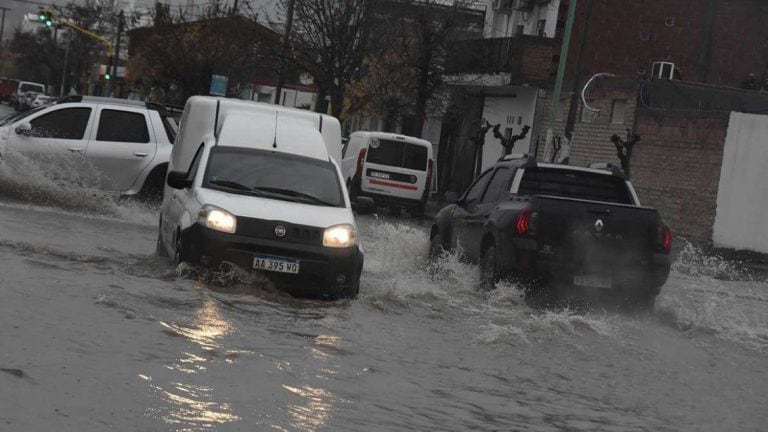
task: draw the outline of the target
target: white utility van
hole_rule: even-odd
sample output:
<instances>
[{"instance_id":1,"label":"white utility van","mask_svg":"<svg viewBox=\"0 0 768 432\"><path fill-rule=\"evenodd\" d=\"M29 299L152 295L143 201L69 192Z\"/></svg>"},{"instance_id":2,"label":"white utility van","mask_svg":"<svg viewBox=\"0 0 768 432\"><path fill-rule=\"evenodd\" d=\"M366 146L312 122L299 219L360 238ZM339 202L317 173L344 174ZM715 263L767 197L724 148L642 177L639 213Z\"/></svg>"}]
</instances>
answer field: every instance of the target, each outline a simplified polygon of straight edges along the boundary
<instances>
[{"instance_id":1,"label":"white utility van","mask_svg":"<svg viewBox=\"0 0 768 432\"><path fill-rule=\"evenodd\" d=\"M209 265L226 261L244 267L266 272L276 283L326 297L354 297L358 292L363 255L353 214L338 162L341 157L340 123L335 118L307 111L254 102L220 98L196 96L187 101L171 158L161 213L157 254L174 257L175 262L185 261Z\"/></svg>"},{"instance_id":2,"label":"white utility van","mask_svg":"<svg viewBox=\"0 0 768 432\"><path fill-rule=\"evenodd\" d=\"M396 208L407 208L412 215L422 216L431 188L434 166L432 145L428 141L413 137L383 132L355 132L350 135L344 154L343 165L344 176L353 201L362 196L373 198L376 205L384 205Z\"/></svg>"}]
</instances>

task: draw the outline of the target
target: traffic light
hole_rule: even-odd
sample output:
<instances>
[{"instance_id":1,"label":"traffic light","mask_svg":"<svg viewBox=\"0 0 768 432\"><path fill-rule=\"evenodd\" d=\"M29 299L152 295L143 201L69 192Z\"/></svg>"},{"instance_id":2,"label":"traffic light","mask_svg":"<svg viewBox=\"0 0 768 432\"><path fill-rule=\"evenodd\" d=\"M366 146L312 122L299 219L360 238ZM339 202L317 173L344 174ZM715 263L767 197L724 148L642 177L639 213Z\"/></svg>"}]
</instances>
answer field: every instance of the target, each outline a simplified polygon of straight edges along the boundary
<instances>
[{"instance_id":1,"label":"traffic light","mask_svg":"<svg viewBox=\"0 0 768 432\"><path fill-rule=\"evenodd\" d=\"M110 81L111 77L110 73L107 72L106 74L105 72L104 79L108 81L109 79Z\"/></svg>"},{"instance_id":2,"label":"traffic light","mask_svg":"<svg viewBox=\"0 0 768 432\"><path fill-rule=\"evenodd\" d=\"M40 8L38 16L40 22L44 24L47 27L52 27L54 22L54 16L52 11L47 8Z\"/></svg>"}]
</instances>

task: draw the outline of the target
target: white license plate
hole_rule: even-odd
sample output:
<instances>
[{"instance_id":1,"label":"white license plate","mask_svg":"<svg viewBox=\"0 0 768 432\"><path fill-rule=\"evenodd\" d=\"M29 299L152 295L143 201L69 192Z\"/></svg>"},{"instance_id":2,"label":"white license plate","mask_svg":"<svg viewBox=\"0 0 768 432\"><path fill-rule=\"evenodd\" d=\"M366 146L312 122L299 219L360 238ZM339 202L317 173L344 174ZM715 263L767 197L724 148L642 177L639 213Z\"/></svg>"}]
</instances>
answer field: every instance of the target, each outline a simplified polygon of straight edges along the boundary
<instances>
[{"instance_id":1,"label":"white license plate","mask_svg":"<svg viewBox=\"0 0 768 432\"><path fill-rule=\"evenodd\" d=\"M390 175L387 173L375 172L371 172L369 176L383 179L390 179Z\"/></svg>"},{"instance_id":2,"label":"white license plate","mask_svg":"<svg viewBox=\"0 0 768 432\"><path fill-rule=\"evenodd\" d=\"M300 267L299 260L286 258L262 255L255 255L253 263L253 268L258 270L294 274L298 274Z\"/></svg>"},{"instance_id":3,"label":"white license plate","mask_svg":"<svg viewBox=\"0 0 768 432\"><path fill-rule=\"evenodd\" d=\"M574 276L574 285L585 287L602 288L608 289L612 287L612 282L611 278L595 276L581 275Z\"/></svg>"}]
</instances>

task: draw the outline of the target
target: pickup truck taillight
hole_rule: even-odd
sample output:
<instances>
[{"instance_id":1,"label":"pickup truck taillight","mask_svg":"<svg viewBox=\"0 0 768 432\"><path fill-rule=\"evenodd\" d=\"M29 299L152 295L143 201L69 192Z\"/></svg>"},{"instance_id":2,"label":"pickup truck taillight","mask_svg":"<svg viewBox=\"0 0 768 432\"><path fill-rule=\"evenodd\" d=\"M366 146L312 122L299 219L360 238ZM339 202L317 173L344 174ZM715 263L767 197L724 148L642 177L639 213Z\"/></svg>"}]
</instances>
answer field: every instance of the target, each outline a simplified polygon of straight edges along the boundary
<instances>
[{"instance_id":1,"label":"pickup truck taillight","mask_svg":"<svg viewBox=\"0 0 768 432\"><path fill-rule=\"evenodd\" d=\"M661 249L664 253L668 253L671 251L672 241L672 235L671 231L669 227L665 225L660 225L658 230L659 234L658 236L659 242Z\"/></svg>"},{"instance_id":2,"label":"pickup truck taillight","mask_svg":"<svg viewBox=\"0 0 768 432\"><path fill-rule=\"evenodd\" d=\"M522 235L522 234L534 232L538 214L530 209L524 209L518 216L516 224L517 233Z\"/></svg>"},{"instance_id":3,"label":"pickup truck taillight","mask_svg":"<svg viewBox=\"0 0 768 432\"><path fill-rule=\"evenodd\" d=\"M356 172L356 176L362 176L363 167L367 151L367 149L363 148L362 150L361 148L357 161Z\"/></svg>"}]
</instances>

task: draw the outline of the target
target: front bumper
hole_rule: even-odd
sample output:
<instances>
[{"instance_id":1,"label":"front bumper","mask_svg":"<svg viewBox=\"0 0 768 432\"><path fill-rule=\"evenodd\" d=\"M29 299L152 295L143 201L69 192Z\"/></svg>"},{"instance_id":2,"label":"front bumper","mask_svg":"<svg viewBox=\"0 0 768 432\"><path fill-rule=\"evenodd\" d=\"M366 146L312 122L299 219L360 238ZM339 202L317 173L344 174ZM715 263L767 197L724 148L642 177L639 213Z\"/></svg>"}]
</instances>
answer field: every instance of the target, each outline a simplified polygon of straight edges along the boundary
<instances>
[{"instance_id":1,"label":"front bumper","mask_svg":"<svg viewBox=\"0 0 768 432\"><path fill-rule=\"evenodd\" d=\"M282 240L257 238L214 231L199 224L194 224L180 234L185 261L207 265L213 265L226 261L247 269L252 269L255 254L261 254L300 260L300 269L298 274L289 274L266 272L267 276L275 283L297 292L312 294L334 294L348 292L357 286L363 266L363 255L357 246L346 248L328 248L318 245L301 244Z\"/></svg>"}]
</instances>

